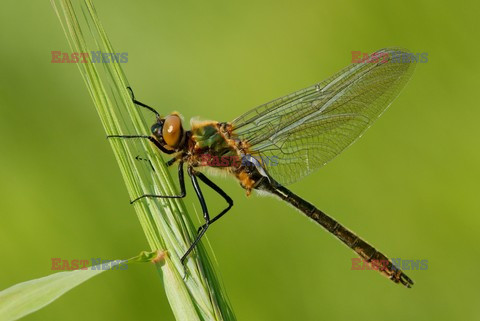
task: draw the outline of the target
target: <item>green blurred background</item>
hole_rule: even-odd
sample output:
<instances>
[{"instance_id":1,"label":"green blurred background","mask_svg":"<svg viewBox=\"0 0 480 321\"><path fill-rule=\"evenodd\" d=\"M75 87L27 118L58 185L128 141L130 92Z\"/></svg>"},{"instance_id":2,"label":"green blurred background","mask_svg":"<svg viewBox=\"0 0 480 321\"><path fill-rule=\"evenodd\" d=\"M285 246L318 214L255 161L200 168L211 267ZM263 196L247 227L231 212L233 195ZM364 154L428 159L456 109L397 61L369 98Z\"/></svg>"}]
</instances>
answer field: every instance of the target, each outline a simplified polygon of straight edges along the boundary
<instances>
[{"instance_id":1,"label":"green blurred background","mask_svg":"<svg viewBox=\"0 0 480 321\"><path fill-rule=\"evenodd\" d=\"M479 134L479 45L478 2L414 1L237 1L96 1L98 12L117 52L128 52L129 62L123 66L138 98L165 113L178 109L189 120L192 116L228 121L255 106L324 79L350 63L352 50L368 52L387 46L402 46L414 52L428 52L428 63L419 64L412 80L382 118L355 144L333 162L290 188L358 233L391 257L428 260L428 270L407 272L417 282L412 290L395 285L372 271L351 271L352 252L289 206L272 198L249 197L233 180L216 180L236 201L233 210L207 233L238 320L479 320L480 283L479 268ZM3 1L0 13L0 144L1 148L0 169L0 289L51 273L51 258L128 258L148 247L127 194L119 170L85 86L75 65L50 63L52 50L70 50L49 1ZM147 264L102 275L77 288L25 320L137 320L141 319L174 320L155 269ZM223 207L223 200L213 193L204 191L213 213ZM192 192L185 202L193 214L200 207Z\"/></svg>"}]
</instances>

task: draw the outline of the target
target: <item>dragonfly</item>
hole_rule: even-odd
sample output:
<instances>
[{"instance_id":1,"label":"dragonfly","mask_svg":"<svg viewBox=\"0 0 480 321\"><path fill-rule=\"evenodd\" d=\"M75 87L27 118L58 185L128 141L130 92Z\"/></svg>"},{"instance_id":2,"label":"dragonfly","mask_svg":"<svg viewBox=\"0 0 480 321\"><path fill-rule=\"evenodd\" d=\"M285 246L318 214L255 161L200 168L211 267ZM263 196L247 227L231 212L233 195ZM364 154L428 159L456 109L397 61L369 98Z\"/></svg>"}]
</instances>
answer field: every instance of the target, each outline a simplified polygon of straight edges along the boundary
<instances>
[{"instance_id":1,"label":"dragonfly","mask_svg":"<svg viewBox=\"0 0 480 321\"><path fill-rule=\"evenodd\" d=\"M186 196L184 173L185 166L203 213L204 224L200 226L192 243L180 260L184 266L187 258L210 226L224 216L233 206L233 199L204 174L206 168L213 168L234 177L249 196L253 190L271 194L293 206L337 238L382 274L394 282L409 288L415 283L385 255L336 220L290 190L286 187L318 169L334 158L359 138L388 107L404 87L412 75L416 65L414 59L398 59L399 55L409 58L409 50L394 48L385 48L371 54L382 58L351 64L324 81L256 107L230 122L191 119L189 131L184 129L181 116L175 112L163 117L152 107L137 100L129 86L133 103L155 114L156 118L149 135L112 135L107 137L126 139L147 139L163 153L174 157L165 163L168 167L177 164L180 194L176 195L143 194L131 202L146 198L182 198ZM199 181L215 191L226 201L226 207L214 217L210 215Z\"/></svg>"}]
</instances>

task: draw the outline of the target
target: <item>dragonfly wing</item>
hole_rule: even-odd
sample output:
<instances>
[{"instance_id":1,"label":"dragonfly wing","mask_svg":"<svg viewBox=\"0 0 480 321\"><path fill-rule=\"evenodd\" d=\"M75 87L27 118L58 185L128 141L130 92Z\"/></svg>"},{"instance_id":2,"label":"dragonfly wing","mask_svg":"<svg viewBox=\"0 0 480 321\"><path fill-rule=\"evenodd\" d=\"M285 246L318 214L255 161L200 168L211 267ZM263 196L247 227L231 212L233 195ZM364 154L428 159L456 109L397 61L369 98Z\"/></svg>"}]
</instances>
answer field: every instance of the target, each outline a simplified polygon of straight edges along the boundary
<instances>
[{"instance_id":1,"label":"dragonfly wing","mask_svg":"<svg viewBox=\"0 0 480 321\"><path fill-rule=\"evenodd\" d=\"M266 171L276 180L285 185L290 184L318 169L336 156L363 134L386 109L396 97L411 77L416 65L414 60L402 60L410 53L403 49L391 48L377 51L376 55L382 58L377 62L368 62L352 64L331 77L322 82L260 106L235 119L232 123L234 129L239 138L247 141L253 155L262 156Z\"/></svg>"}]
</instances>

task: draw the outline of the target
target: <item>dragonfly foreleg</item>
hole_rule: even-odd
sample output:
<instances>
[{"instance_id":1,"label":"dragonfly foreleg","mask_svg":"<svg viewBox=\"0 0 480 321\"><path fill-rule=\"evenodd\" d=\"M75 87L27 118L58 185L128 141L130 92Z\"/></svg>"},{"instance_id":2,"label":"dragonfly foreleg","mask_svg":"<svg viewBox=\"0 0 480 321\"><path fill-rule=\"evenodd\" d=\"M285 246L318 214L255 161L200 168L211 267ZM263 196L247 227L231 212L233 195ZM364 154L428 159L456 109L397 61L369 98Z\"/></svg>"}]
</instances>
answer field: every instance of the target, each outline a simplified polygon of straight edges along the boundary
<instances>
[{"instance_id":1,"label":"dragonfly foreleg","mask_svg":"<svg viewBox=\"0 0 480 321\"><path fill-rule=\"evenodd\" d=\"M132 102L137 105L147 109L156 114L157 118L161 117L160 116L159 114L154 108L147 105L135 99L135 96L133 91L131 87L130 86L126 88L130 91Z\"/></svg>"},{"instance_id":2,"label":"dragonfly foreleg","mask_svg":"<svg viewBox=\"0 0 480 321\"><path fill-rule=\"evenodd\" d=\"M112 138L117 138L130 139L141 138L150 140L154 145L164 153L168 154L172 154L176 152L175 151L166 149L161 145L159 141L152 136L144 135L109 135L108 134L107 139Z\"/></svg>"}]
</instances>

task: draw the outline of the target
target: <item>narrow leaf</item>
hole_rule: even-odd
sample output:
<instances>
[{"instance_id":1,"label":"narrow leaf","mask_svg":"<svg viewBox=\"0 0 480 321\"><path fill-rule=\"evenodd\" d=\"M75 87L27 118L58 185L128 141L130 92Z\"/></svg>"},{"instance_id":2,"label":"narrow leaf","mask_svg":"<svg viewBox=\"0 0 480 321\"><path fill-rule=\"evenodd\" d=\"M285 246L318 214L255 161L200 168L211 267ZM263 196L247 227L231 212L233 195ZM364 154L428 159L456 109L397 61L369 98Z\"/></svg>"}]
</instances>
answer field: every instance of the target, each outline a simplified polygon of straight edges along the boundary
<instances>
[{"instance_id":1,"label":"narrow leaf","mask_svg":"<svg viewBox=\"0 0 480 321\"><path fill-rule=\"evenodd\" d=\"M54 301L62 295L93 277L102 273L108 270L120 270L125 269L129 263L140 262L150 262L156 253L151 253L143 252L139 255L129 260L117 260L89 267L84 270L81 269L56 273L48 276L16 284L0 292L0 320L15 320L42 308Z\"/></svg>"}]
</instances>

